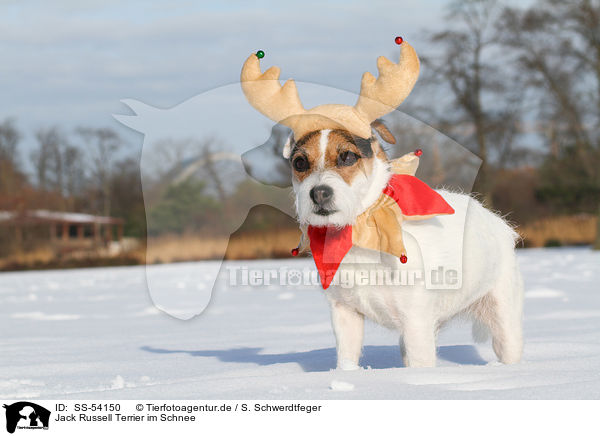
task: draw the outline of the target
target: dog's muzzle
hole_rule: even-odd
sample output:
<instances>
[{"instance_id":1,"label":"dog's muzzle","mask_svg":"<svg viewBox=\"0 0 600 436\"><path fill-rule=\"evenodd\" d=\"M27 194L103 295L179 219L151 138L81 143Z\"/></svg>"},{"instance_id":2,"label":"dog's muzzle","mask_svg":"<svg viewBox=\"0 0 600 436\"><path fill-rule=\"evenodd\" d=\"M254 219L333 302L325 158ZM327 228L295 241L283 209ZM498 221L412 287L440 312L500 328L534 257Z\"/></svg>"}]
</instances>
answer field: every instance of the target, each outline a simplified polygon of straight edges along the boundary
<instances>
[{"instance_id":1,"label":"dog's muzzle","mask_svg":"<svg viewBox=\"0 0 600 436\"><path fill-rule=\"evenodd\" d=\"M319 215L326 216L336 212L327 208L331 204L333 197L333 190L330 186L324 185L317 185L310 190L309 194L311 199L313 203L316 207L314 212Z\"/></svg>"}]
</instances>

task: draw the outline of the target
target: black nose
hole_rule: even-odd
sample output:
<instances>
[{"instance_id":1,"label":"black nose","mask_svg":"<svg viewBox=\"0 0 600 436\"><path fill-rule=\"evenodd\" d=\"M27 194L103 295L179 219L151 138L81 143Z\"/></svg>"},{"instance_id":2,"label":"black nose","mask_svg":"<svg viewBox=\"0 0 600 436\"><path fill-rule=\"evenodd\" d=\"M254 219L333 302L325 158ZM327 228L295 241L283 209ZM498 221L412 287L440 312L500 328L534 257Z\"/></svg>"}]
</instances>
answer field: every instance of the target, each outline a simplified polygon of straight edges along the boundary
<instances>
[{"instance_id":1,"label":"black nose","mask_svg":"<svg viewBox=\"0 0 600 436\"><path fill-rule=\"evenodd\" d=\"M332 188L326 185L319 185L312 188L309 193L310 197L315 204L319 206L322 206L329 202L332 196L333 196L333 192Z\"/></svg>"}]
</instances>

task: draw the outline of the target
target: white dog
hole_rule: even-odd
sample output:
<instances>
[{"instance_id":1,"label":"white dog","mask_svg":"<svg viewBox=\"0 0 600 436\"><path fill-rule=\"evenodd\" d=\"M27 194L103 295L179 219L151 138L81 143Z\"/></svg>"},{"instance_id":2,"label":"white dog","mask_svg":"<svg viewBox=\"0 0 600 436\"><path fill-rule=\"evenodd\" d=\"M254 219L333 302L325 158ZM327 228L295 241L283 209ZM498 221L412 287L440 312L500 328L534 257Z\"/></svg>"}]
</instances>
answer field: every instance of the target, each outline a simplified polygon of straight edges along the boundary
<instances>
[{"instance_id":1,"label":"white dog","mask_svg":"<svg viewBox=\"0 0 600 436\"><path fill-rule=\"evenodd\" d=\"M405 364L409 367L430 367L436 364L436 335L442 325L457 315L468 314L474 319L474 335L478 340L485 336L479 326L491 333L494 350L500 361L507 364L519 362L522 354L522 310L523 288L514 250L517 235L505 221L468 196L444 191L438 191L455 210L456 214L431 219L444 224L428 226L426 232L418 232L419 223L406 221L402 224L403 232L418 234L418 240L405 235L404 240L411 260L403 266L395 256L353 246L344 258L337 275L357 270L387 268L393 270L423 268L422 258L427 252L462 253L462 286L458 289L435 290L427 289L425 284L401 285L356 285L350 288L334 283L325 292L331 305L332 322L337 344L338 369L357 369L362 346L365 316L382 325L401 332L400 344ZM328 225L340 226L351 225L380 195L391 175L387 158L375 135L368 140L356 137L344 130L322 130L306 134L296 142L291 138L285 146L283 155L291 162L298 218L301 225L323 226ZM464 233L463 247L456 247L456 236Z\"/></svg>"}]
</instances>

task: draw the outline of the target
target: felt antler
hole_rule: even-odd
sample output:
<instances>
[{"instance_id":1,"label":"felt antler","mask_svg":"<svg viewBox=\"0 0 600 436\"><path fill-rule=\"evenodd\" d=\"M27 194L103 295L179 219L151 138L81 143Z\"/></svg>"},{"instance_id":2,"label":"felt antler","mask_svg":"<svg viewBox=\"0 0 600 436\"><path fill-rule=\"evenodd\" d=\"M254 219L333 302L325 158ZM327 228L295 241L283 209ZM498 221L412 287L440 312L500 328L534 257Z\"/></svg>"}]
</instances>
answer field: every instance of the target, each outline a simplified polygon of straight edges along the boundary
<instances>
[{"instance_id":1,"label":"felt antler","mask_svg":"<svg viewBox=\"0 0 600 436\"><path fill-rule=\"evenodd\" d=\"M252 106L271 119L292 128L296 140L312 130L343 128L362 138L369 138L371 134L371 122L392 111L408 96L417 80L419 72L419 61L415 51L409 44L399 39L403 47L398 65L381 56L377 62L379 73L377 80L369 71L363 75L360 96L355 106L336 104L321 105L308 110L303 107L294 81L290 79L282 87L279 81L280 68L272 67L261 74L259 59L265 55L261 50L257 54L253 54L245 61L241 74L241 84L243 92Z\"/></svg>"},{"instance_id":2,"label":"felt antler","mask_svg":"<svg viewBox=\"0 0 600 436\"><path fill-rule=\"evenodd\" d=\"M382 55L377 60L377 67L380 75L377 79L369 72L365 72L362 78L360 95L355 107L369 122L369 123L390 112L400 105L405 98L409 95L417 80L420 68L418 58L414 49L407 43L403 43L400 58L398 64L392 62Z\"/></svg>"},{"instance_id":3,"label":"felt antler","mask_svg":"<svg viewBox=\"0 0 600 436\"><path fill-rule=\"evenodd\" d=\"M251 54L244 64L241 74L241 83L242 89L247 99L253 107L274 121L278 122L290 116L300 114L305 112L299 97L297 89L294 80L290 78L282 87L279 81L280 71L279 67L273 66L261 74L259 58L256 54Z\"/></svg>"}]
</instances>

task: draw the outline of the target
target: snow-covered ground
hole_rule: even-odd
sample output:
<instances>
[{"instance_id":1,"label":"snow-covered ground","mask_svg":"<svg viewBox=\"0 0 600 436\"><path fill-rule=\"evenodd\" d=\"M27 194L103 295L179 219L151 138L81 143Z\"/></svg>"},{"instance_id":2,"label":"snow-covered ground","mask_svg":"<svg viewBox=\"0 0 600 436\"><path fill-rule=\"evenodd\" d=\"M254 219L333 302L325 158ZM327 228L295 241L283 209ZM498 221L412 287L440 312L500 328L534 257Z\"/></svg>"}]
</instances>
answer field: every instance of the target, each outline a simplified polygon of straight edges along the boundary
<instances>
[{"instance_id":1,"label":"snow-covered ground","mask_svg":"<svg viewBox=\"0 0 600 436\"><path fill-rule=\"evenodd\" d=\"M225 273L205 313L187 322L170 317L153 307L146 289L144 267L132 267L0 274L0 397L4 399L48 398L59 399L216 399L239 398L266 399L360 399L545 398L600 398L600 253L584 248L520 250L519 257L526 284L524 361L508 367L497 362L489 343L473 345L468 324L456 323L440 334L437 369L403 369L395 333L368 323L361 370L348 372L334 371L335 351L327 304L319 288L268 287L254 288L226 286ZM244 262L243 265L313 267L310 259ZM204 263L185 264L181 268L204 268ZM229 261L228 266L243 264Z\"/></svg>"}]
</instances>

